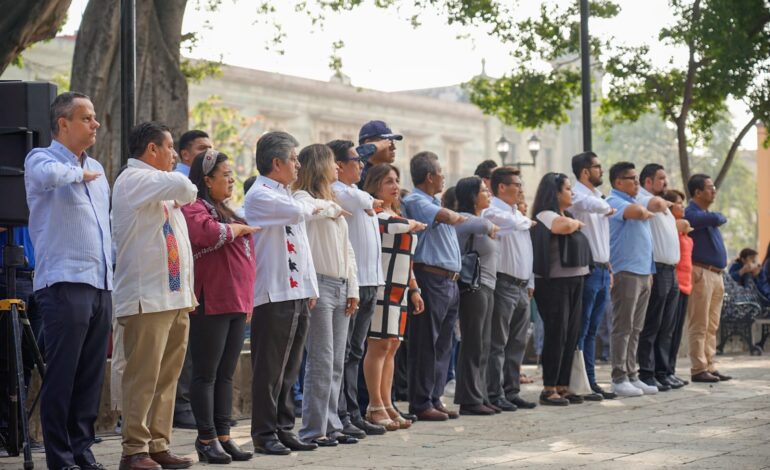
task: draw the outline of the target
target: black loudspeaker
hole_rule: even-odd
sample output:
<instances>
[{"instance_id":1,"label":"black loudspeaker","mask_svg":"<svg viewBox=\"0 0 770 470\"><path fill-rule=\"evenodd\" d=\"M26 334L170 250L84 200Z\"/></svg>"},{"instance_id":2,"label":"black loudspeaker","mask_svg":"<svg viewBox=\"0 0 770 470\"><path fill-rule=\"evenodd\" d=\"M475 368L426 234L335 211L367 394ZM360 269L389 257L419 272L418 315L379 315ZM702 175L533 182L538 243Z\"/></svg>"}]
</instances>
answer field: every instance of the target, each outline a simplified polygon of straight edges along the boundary
<instances>
[{"instance_id":1,"label":"black loudspeaker","mask_svg":"<svg viewBox=\"0 0 770 470\"><path fill-rule=\"evenodd\" d=\"M0 226L14 226L27 224L29 214L24 183L24 160L29 151L36 147L48 147L51 141L50 116L50 106L57 94L56 84L45 82L0 81L0 202Z\"/></svg>"}]
</instances>

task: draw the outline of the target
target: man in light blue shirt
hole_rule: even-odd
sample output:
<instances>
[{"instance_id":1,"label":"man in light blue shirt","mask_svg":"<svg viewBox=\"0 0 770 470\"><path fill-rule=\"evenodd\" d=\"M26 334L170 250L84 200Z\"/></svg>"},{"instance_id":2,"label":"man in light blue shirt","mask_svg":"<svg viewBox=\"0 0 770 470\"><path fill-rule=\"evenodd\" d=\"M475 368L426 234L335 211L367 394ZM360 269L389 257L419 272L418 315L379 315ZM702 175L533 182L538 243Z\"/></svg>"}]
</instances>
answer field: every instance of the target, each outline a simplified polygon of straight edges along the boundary
<instances>
[{"instance_id":1,"label":"man in light blue shirt","mask_svg":"<svg viewBox=\"0 0 770 470\"><path fill-rule=\"evenodd\" d=\"M452 345L452 333L458 318L459 293L456 281L461 267L460 252L454 225L464 222L466 217L446 208L442 208L436 195L444 190L444 179L437 155L431 152L420 152L410 160L410 171L415 189L402 202L403 216L427 224L427 230L419 232L414 262L415 276L425 302L425 311L419 315L409 316L409 343L408 347L410 412L416 414L421 421L441 421L459 416L457 412L448 410L441 401L446 381Z\"/></svg>"},{"instance_id":2,"label":"man in light blue shirt","mask_svg":"<svg viewBox=\"0 0 770 470\"><path fill-rule=\"evenodd\" d=\"M25 159L25 181L29 210L29 231L36 253L36 267L34 283L37 304L43 318L43 336L46 347L46 371L41 390L41 419L48 468L60 469L78 466L82 469L101 469L90 449L94 441L94 423L98 413L112 313L112 247L109 213L110 190L101 164L84 152L95 143L96 132L100 125L96 120L93 105L87 96L73 91L58 96L51 105L51 123L54 139L49 147L33 149Z\"/></svg>"},{"instance_id":3,"label":"man in light blue shirt","mask_svg":"<svg viewBox=\"0 0 770 470\"><path fill-rule=\"evenodd\" d=\"M611 355L613 390L618 396L637 396L657 393L658 389L639 380L637 370L637 350L639 338L643 326L651 288L651 275L655 272L652 237L649 220L653 213L649 210L663 211L667 204L658 198L646 208L635 199L639 191L640 183L633 164L629 162L619 162L610 168L610 180L613 188L606 202L617 211L610 217L610 260L614 275L614 282L611 292L613 310L611 338Z\"/></svg>"},{"instance_id":4,"label":"man in light blue shirt","mask_svg":"<svg viewBox=\"0 0 770 470\"><path fill-rule=\"evenodd\" d=\"M179 159L174 170L188 176L192 162L197 155L213 147L211 140L206 132L199 130L190 130L181 135L178 145L179 149L178 151ZM193 420L193 429L195 424Z\"/></svg>"}]
</instances>

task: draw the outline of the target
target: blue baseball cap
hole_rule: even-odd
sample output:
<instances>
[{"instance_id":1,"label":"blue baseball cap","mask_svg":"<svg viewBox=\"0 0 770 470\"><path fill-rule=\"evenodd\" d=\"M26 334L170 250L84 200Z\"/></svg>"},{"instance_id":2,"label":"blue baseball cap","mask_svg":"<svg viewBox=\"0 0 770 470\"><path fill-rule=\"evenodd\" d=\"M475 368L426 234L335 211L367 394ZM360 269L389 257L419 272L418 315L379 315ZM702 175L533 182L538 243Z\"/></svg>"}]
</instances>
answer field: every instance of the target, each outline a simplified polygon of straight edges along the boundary
<instances>
[{"instance_id":1,"label":"blue baseball cap","mask_svg":"<svg viewBox=\"0 0 770 470\"><path fill-rule=\"evenodd\" d=\"M384 121L377 120L372 120L362 126L359 133L359 145L367 139L375 137L379 137L391 140L402 140L403 136L399 134L394 134Z\"/></svg>"}]
</instances>

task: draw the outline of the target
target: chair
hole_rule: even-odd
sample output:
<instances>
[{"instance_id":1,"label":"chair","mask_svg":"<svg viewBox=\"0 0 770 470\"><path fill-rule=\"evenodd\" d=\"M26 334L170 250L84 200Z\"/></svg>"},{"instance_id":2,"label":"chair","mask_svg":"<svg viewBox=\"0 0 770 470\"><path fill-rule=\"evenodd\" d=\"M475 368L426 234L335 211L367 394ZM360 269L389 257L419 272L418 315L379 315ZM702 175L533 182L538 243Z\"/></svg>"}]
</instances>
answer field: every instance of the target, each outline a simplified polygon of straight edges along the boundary
<instances>
[{"instance_id":1,"label":"chair","mask_svg":"<svg viewBox=\"0 0 770 470\"><path fill-rule=\"evenodd\" d=\"M725 291L721 314L720 329L720 342L717 348L718 353L722 355L724 346L729 338L736 335L743 339L748 346L751 355L762 355L765 342L770 335L770 319L766 318L769 311L764 307L755 290L741 286L727 273L723 273ZM754 343L752 336L752 327L754 323L762 324L762 336L760 342Z\"/></svg>"}]
</instances>

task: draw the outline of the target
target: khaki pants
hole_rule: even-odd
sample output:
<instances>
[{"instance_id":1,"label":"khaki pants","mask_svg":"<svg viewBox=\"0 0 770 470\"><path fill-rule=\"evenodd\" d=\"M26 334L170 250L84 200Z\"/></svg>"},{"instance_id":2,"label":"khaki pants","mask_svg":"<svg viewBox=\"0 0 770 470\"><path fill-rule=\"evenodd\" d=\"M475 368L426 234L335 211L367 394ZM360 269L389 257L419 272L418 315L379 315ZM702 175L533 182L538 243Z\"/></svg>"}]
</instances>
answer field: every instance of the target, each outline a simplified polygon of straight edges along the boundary
<instances>
[{"instance_id":1,"label":"khaki pants","mask_svg":"<svg viewBox=\"0 0 770 470\"><path fill-rule=\"evenodd\" d=\"M716 336L719 325L724 292L724 281L721 273L715 273L694 265L692 273L692 280L693 286L688 305L687 312L688 321L689 353L691 361L691 374L695 375L705 371L712 372L716 370L714 360L716 352Z\"/></svg>"},{"instance_id":2,"label":"khaki pants","mask_svg":"<svg viewBox=\"0 0 770 470\"><path fill-rule=\"evenodd\" d=\"M189 309L137 314L119 318L118 322L123 328L123 343L126 362L122 382L123 414L122 435L123 456L145 452L155 453L168 450L171 436L176 388L187 348L189 324Z\"/></svg>"},{"instance_id":3,"label":"khaki pants","mask_svg":"<svg viewBox=\"0 0 770 470\"><path fill-rule=\"evenodd\" d=\"M111 395L111 410L121 411L122 407L122 378L126 362L125 358L123 342L123 328L116 317L112 323L113 332L112 337L113 345L111 365L110 387Z\"/></svg>"}]
</instances>

